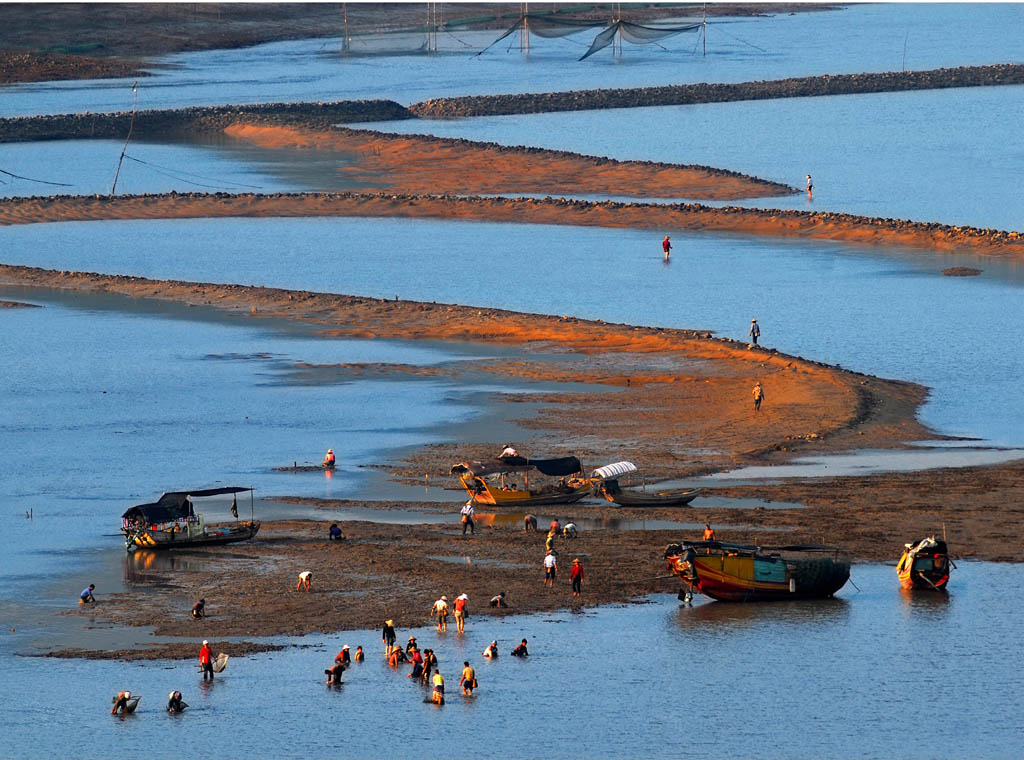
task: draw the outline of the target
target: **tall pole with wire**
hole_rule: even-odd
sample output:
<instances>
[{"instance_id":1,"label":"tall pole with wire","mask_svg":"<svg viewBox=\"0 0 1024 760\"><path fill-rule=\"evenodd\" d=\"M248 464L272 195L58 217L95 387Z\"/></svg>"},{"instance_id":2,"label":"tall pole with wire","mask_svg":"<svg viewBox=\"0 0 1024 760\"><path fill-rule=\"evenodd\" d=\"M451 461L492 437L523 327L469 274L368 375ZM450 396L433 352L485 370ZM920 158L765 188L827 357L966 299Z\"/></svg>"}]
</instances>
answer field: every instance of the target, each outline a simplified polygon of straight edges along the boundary
<instances>
[{"instance_id":1,"label":"tall pole with wire","mask_svg":"<svg viewBox=\"0 0 1024 760\"><path fill-rule=\"evenodd\" d=\"M703 56L707 57L706 56L706 49L707 27L707 8L706 3L704 3L703 18L703 27L702 31L703 45Z\"/></svg>"},{"instance_id":2,"label":"tall pole with wire","mask_svg":"<svg viewBox=\"0 0 1024 760\"><path fill-rule=\"evenodd\" d=\"M116 191L116 187L120 171L125 155L128 143L132 134L136 114L137 104L138 82L136 81L132 85L133 97L133 104L129 130L117 165L110 195L111 196L115 195Z\"/></svg>"}]
</instances>

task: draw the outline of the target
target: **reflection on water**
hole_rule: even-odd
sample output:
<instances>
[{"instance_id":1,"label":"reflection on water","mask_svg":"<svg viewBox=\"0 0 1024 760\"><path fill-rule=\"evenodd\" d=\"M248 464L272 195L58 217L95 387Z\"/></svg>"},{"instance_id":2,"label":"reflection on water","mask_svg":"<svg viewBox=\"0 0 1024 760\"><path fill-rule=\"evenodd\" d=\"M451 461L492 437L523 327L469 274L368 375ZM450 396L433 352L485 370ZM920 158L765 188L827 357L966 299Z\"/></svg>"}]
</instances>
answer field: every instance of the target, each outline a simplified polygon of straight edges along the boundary
<instances>
[{"instance_id":1,"label":"reflection on water","mask_svg":"<svg viewBox=\"0 0 1024 760\"><path fill-rule=\"evenodd\" d=\"M778 625L801 627L840 625L847 619L851 602L843 598L833 598L818 600L803 600L768 602L739 603L708 601L703 596L691 606L680 605L677 617L679 627L684 630L700 629L704 633L713 633L732 636L738 629L766 625Z\"/></svg>"},{"instance_id":2,"label":"reflection on water","mask_svg":"<svg viewBox=\"0 0 1024 760\"><path fill-rule=\"evenodd\" d=\"M144 577L142 573L146 571L169 571L208 570L215 564L209 555L197 552L189 552L180 550L156 551L137 550L131 553L125 552L124 564L126 581L133 582L140 580ZM218 553L216 557L224 557L224 553Z\"/></svg>"}]
</instances>

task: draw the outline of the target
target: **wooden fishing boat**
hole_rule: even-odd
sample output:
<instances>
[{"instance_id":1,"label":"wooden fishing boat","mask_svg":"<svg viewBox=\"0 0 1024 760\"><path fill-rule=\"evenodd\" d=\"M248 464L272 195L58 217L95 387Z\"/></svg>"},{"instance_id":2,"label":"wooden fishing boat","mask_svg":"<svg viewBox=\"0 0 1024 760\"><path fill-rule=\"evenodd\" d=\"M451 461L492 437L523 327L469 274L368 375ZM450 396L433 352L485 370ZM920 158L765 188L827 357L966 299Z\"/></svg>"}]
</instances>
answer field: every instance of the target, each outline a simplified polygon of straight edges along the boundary
<instances>
[{"instance_id":1,"label":"wooden fishing boat","mask_svg":"<svg viewBox=\"0 0 1024 760\"><path fill-rule=\"evenodd\" d=\"M850 559L840 549L823 546L802 546L758 547L712 541L673 544L667 547L665 555L669 569L691 590L721 601L763 601L824 598L832 596L846 583L850 574Z\"/></svg>"},{"instance_id":2,"label":"wooden fishing boat","mask_svg":"<svg viewBox=\"0 0 1024 760\"><path fill-rule=\"evenodd\" d=\"M592 488L591 482L581 477L583 468L575 456L552 459L532 459L516 456L483 460L475 460L454 465L450 472L457 476L475 505L527 507L574 503L590 495ZM560 483L529 489L529 473L535 470L545 475L562 478ZM513 474L523 474L525 489L520 489L506 479Z\"/></svg>"},{"instance_id":3,"label":"wooden fishing boat","mask_svg":"<svg viewBox=\"0 0 1024 760\"><path fill-rule=\"evenodd\" d=\"M938 591L945 591L950 578L950 569L955 566L949 558L947 545L945 541L932 536L907 544L897 565L897 573L902 589L924 589Z\"/></svg>"},{"instance_id":4,"label":"wooden fishing boat","mask_svg":"<svg viewBox=\"0 0 1024 760\"><path fill-rule=\"evenodd\" d=\"M122 531L125 537L126 550L130 553L138 550L191 549L228 544L253 539L259 530L261 524L252 518L248 521L229 523L207 524L203 514L195 514L193 499L227 494L250 493L252 515L252 488L236 487L218 488L164 493L157 502L133 506L122 515ZM231 509L232 515L237 519L237 499L233 497Z\"/></svg>"},{"instance_id":5,"label":"wooden fishing boat","mask_svg":"<svg viewBox=\"0 0 1024 760\"><path fill-rule=\"evenodd\" d=\"M686 506L702 493L702 489L696 488L687 489L683 488L642 491L634 489L623 489L619 483L619 478L623 475L637 472L636 466L632 462L622 461L593 470L591 477L594 487L595 494L619 506L634 507L671 507Z\"/></svg>"}]
</instances>

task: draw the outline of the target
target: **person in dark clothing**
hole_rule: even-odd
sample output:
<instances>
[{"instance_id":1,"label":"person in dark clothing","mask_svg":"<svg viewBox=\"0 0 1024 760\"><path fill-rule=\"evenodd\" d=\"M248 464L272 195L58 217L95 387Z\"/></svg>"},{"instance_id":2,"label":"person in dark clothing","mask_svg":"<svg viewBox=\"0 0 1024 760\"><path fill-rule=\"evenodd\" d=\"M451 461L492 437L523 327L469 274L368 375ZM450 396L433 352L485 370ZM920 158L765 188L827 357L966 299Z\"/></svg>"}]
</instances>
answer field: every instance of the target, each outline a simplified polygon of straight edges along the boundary
<instances>
[{"instance_id":1,"label":"person in dark clothing","mask_svg":"<svg viewBox=\"0 0 1024 760\"><path fill-rule=\"evenodd\" d=\"M192 617L195 619L200 619L205 617L205 599L199 599L194 605L192 609Z\"/></svg>"},{"instance_id":2,"label":"person in dark clothing","mask_svg":"<svg viewBox=\"0 0 1024 760\"><path fill-rule=\"evenodd\" d=\"M511 655L518 657L525 657L529 655L527 647L527 639L524 638L520 644L516 648L512 650Z\"/></svg>"},{"instance_id":3,"label":"person in dark clothing","mask_svg":"<svg viewBox=\"0 0 1024 760\"><path fill-rule=\"evenodd\" d=\"M329 540L343 540L345 537L340 527L336 524L332 524L329 529Z\"/></svg>"},{"instance_id":4,"label":"person in dark clothing","mask_svg":"<svg viewBox=\"0 0 1024 760\"><path fill-rule=\"evenodd\" d=\"M332 685L340 685L342 682L342 674L346 667L337 660L331 668L325 669L325 673L327 676L327 684Z\"/></svg>"},{"instance_id":5,"label":"person in dark clothing","mask_svg":"<svg viewBox=\"0 0 1024 760\"><path fill-rule=\"evenodd\" d=\"M170 713L179 713L183 711L187 705L182 700L182 695L180 691L174 691L170 693L167 706L167 711Z\"/></svg>"},{"instance_id":6,"label":"person in dark clothing","mask_svg":"<svg viewBox=\"0 0 1024 760\"><path fill-rule=\"evenodd\" d=\"M344 645L342 649L335 658L335 663L340 663L347 668L351 663L351 659L348 645Z\"/></svg>"},{"instance_id":7,"label":"person in dark clothing","mask_svg":"<svg viewBox=\"0 0 1024 760\"><path fill-rule=\"evenodd\" d=\"M505 592L503 591L491 599L489 603L491 607L502 608L508 607L505 600Z\"/></svg>"},{"instance_id":8,"label":"person in dark clothing","mask_svg":"<svg viewBox=\"0 0 1024 760\"><path fill-rule=\"evenodd\" d=\"M385 655L389 656L396 640L396 634L393 625L393 620L390 619L385 621L382 631L382 640L385 644Z\"/></svg>"}]
</instances>

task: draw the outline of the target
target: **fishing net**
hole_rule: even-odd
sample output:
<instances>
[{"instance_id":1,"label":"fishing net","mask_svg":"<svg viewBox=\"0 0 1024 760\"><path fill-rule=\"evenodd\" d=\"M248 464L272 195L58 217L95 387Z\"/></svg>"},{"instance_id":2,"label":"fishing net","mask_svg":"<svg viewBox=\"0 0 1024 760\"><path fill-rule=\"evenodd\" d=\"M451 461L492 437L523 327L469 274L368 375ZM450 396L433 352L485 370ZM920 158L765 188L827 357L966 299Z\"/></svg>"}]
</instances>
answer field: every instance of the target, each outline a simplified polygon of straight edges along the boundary
<instances>
[{"instance_id":1,"label":"fishing net","mask_svg":"<svg viewBox=\"0 0 1024 760\"><path fill-rule=\"evenodd\" d=\"M615 22L598 34L587 51L579 60L583 60L612 44L617 33L624 40L636 44L650 44L679 34L699 31L704 25L700 23L693 23L682 25L642 25L620 20Z\"/></svg>"}]
</instances>

